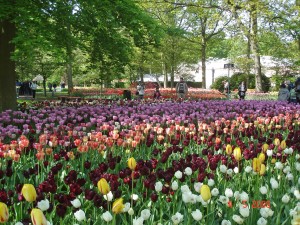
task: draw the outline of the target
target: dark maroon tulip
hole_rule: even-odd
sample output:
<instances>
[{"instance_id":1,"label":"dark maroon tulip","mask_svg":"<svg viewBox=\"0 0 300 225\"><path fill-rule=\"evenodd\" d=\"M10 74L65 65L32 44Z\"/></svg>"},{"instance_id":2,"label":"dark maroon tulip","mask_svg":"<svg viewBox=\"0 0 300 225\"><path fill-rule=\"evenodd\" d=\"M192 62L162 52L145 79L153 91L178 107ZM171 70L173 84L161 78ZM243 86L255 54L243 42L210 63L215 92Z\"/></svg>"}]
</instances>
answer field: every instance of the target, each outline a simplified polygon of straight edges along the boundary
<instances>
[{"instance_id":1,"label":"dark maroon tulip","mask_svg":"<svg viewBox=\"0 0 300 225\"><path fill-rule=\"evenodd\" d=\"M206 177L206 173L199 173L197 179L198 182L203 182Z\"/></svg>"},{"instance_id":2,"label":"dark maroon tulip","mask_svg":"<svg viewBox=\"0 0 300 225\"><path fill-rule=\"evenodd\" d=\"M152 193L150 197L151 199L151 201L156 202L158 199L158 195L156 193Z\"/></svg>"},{"instance_id":3,"label":"dark maroon tulip","mask_svg":"<svg viewBox=\"0 0 300 225\"><path fill-rule=\"evenodd\" d=\"M56 214L60 217L64 217L67 211L67 206L63 205L64 204L60 204L56 206Z\"/></svg>"}]
</instances>

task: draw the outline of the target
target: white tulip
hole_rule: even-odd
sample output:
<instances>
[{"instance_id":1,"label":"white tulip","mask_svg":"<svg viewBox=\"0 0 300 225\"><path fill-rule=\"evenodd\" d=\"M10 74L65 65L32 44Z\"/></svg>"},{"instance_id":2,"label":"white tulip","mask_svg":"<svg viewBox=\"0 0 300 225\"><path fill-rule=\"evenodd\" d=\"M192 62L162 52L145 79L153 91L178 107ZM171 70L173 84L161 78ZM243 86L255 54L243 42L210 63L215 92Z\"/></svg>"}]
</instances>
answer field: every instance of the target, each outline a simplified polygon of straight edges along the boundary
<instances>
[{"instance_id":1,"label":"white tulip","mask_svg":"<svg viewBox=\"0 0 300 225\"><path fill-rule=\"evenodd\" d=\"M226 165L220 165L220 172L225 173L226 173L227 169Z\"/></svg>"},{"instance_id":2,"label":"white tulip","mask_svg":"<svg viewBox=\"0 0 300 225\"><path fill-rule=\"evenodd\" d=\"M163 186L162 182L159 181L155 183L155 188L156 192L160 192L161 191Z\"/></svg>"},{"instance_id":3,"label":"white tulip","mask_svg":"<svg viewBox=\"0 0 300 225\"><path fill-rule=\"evenodd\" d=\"M23 223L22 222L18 222L14 225L23 225Z\"/></svg>"},{"instance_id":4,"label":"white tulip","mask_svg":"<svg viewBox=\"0 0 300 225\"><path fill-rule=\"evenodd\" d=\"M127 201L124 205L124 207L122 211L124 212L128 212L128 211L130 208L130 203L128 202Z\"/></svg>"},{"instance_id":5,"label":"white tulip","mask_svg":"<svg viewBox=\"0 0 300 225\"><path fill-rule=\"evenodd\" d=\"M213 185L214 187L215 181L213 179L209 179L208 182L208 186L212 187Z\"/></svg>"},{"instance_id":6,"label":"white tulip","mask_svg":"<svg viewBox=\"0 0 300 225\"><path fill-rule=\"evenodd\" d=\"M40 210L45 211L49 209L50 205L49 200L47 199L43 200L42 200L37 203L37 206Z\"/></svg>"},{"instance_id":7,"label":"white tulip","mask_svg":"<svg viewBox=\"0 0 300 225\"><path fill-rule=\"evenodd\" d=\"M145 220L150 219L148 218L152 215L151 214L149 209L145 209L141 211L141 217Z\"/></svg>"},{"instance_id":8,"label":"white tulip","mask_svg":"<svg viewBox=\"0 0 300 225\"><path fill-rule=\"evenodd\" d=\"M113 195L111 191L110 192L103 196L105 200L108 200L106 201L111 202L113 199Z\"/></svg>"},{"instance_id":9,"label":"white tulip","mask_svg":"<svg viewBox=\"0 0 300 225\"><path fill-rule=\"evenodd\" d=\"M267 194L267 187L265 186L261 186L259 190L260 190L260 193L264 195Z\"/></svg>"},{"instance_id":10,"label":"white tulip","mask_svg":"<svg viewBox=\"0 0 300 225\"><path fill-rule=\"evenodd\" d=\"M224 204L228 204L229 198L225 196L221 195L220 195L218 200L223 204L226 205Z\"/></svg>"},{"instance_id":11,"label":"white tulip","mask_svg":"<svg viewBox=\"0 0 300 225\"><path fill-rule=\"evenodd\" d=\"M293 174L291 173L289 173L286 175L286 179L292 181L294 178Z\"/></svg>"},{"instance_id":12,"label":"white tulip","mask_svg":"<svg viewBox=\"0 0 300 225\"><path fill-rule=\"evenodd\" d=\"M240 199L243 203L243 201L246 202L244 201L248 202L249 200L249 196L246 192L242 191L244 192L240 193Z\"/></svg>"},{"instance_id":13,"label":"white tulip","mask_svg":"<svg viewBox=\"0 0 300 225\"><path fill-rule=\"evenodd\" d=\"M266 152L268 157L272 157L273 153L273 150L269 150L268 148L267 152Z\"/></svg>"},{"instance_id":14,"label":"white tulip","mask_svg":"<svg viewBox=\"0 0 300 225\"><path fill-rule=\"evenodd\" d=\"M265 218L261 217L260 217L257 222L257 225L267 225L267 220Z\"/></svg>"},{"instance_id":15,"label":"white tulip","mask_svg":"<svg viewBox=\"0 0 300 225\"><path fill-rule=\"evenodd\" d=\"M135 201L138 200L139 196L136 194L132 194L131 197L131 199Z\"/></svg>"},{"instance_id":16,"label":"white tulip","mask_svg":"<svg viewBox=\"0 0 300 225\"><path fill-rule=\"evenodd\" d=\"M288 203L290 199L289 195L285 194L282 198L282 202L286 204L287 203Z\"/></svg>"},{"instance_id":17,"label":"white tulip","mask_svg":"<svg viewBox=\"0 0 300 225\"><path fill-rule=\"evenodd\" d=\"M239 191L235 191L233 196L234 196L235 199L238 200L240 199L240 195Z\"/></svg>"},{"instance_id":18,"label":"white tulip","mask_svg":"<svg viewBox=\"0 0 300 225\"><path fill-rule=\"evenodd\" d=\"M106 212L102 214L102 218L105 222L109 222L112 221L113 217L109 211L106 211Z\"/></svg>"},{"instance_id":19,"label":"white tulip","mask_svg":"<svg viewBox=\"0 0 300 225\"><path fill-rule=\"evenodd\" d=\"M231 225L231 222L228 220L222 220L221 225Z\"/></svg>"},{"instance_id":20,"label":"white tulip","mask_svg":"<svg viewBox=\"0 0 300 225\"><path fill-rule=\"evenodd\" d=\"M250 173L252 171L252 167L250 166L246 166L245 171L246 173Z\"/></svg>"},{"instance_id":21,"label":"white tulip","mask_svg":"<svg viewBox=\"0 0 300 225\"><path fill-rule=\"evenodd\" d=\"M291 170L290 166L286 166L283 170L283 172L287 174L287 172L288 174Z\"/></svg>"},{"instance_id":22,"label":"white tulip","mask_svg":"<svg viewBox=\"0 0 300 225\"><path fill-rule=\"evenodd\" d=\"M249 217L250 211L248 207L245 207L245 205L241 205L239 208L239 212L244 218Z\"/></svg>"},{"instance_id":23,"label":"white tulip","mask_svg":"<svg viewBox=\"0 0 300 225\"><path fill-rule=\"evenodd\" d=\"M176 171L175 174L174 174L177 179L181 179L182 177L182 172L180 171Z\"/></svg>"},{"instance_id":24,"label":"white tulip","mask_svg":"<svg viewBox=\"0 0 300 225\"><path fill-rule=\"evenodd\" d=\"M229 198L233 196L233 192L230 188L226 188L225 191L225 196L227 196Z\"/></svg>"},{"instance_id":25,"label":"white tulip","mask_svg":"<svg viewBox=\"0 0 300 225\"><path fill-rule=\"evenodd\" d=\"M143 225L144 219L141 217L137 218L134 218L133 221L133 225Z\"/></svg>"},{"instance_id":26,"label":"white tulip","mask_svg":"<svg viewBox=\"0 0 300 225\"><path fill-rule=\"evenodd\" d=\"M178 182L177 181L173 181L171 185L171 189L175 191L178 189Z\"/></svg>"},{"instance_id":27,"label":"white tulip","mask_svg":"<svg viewBox=\"0 0 300 225\"><path fill-rule=\"evenodd\" d=\"M200 192L201 186L204 185L200 182L195 182L194 185L194 189L196 192Z\"/></svg>"},{"instance_id":28,"label":"white tulip","mask_svg":"<svg viewBox=\"0 0 300 225\"><path fill-rule=\"evenodd\" d=\"M190 192L190 190L188 186L187 185L183 185L182 187L181 185L181 192L185 193L186 192Z\"/></svg>"},{"instance_id":29,"label":"white tulip","mask_svg":"<svg viewBox=\"0 0 300 225\"><path fill-rule=\"evenodd\" d=\"M129 208L128 213L130 216L134 215L134 211L133 208Z\"/></svg>"},{"instance_id":30,"label":"white tulip","mask_svg":"<svg viewBox=\"0 0 300 225\"><path fill-rule=\"evenodd\" d=\"M202 214L200 210L198 209L197 209L191 213L193 218L195 219L193 220L200 221L202 218Z\"/></svg>"},{"instance_id":31,"label":"white tulip","mask_svg":"<svg viewBox=\"0 0 300 225\"><path fill-rule=\"evenodd\" d=\"M233 170L232 169L228 169L226 173L228 174L226 175L232 176L233 174Z\"/></svg>"},{"instance_id":32,"label":"white tulip","mask_svg":"<svg viewBox=\"0 0 300 225\"><path fill-rule=\"evenodd\" d=\"M171 217L172 221L174 225L178 225L179 223L183 221L183 215L181 213L177 212L176 214Z\"/></svg>"},{"instance_id":33,"label":"white tulip","mask_svg":"<svg viewBox=\"0 0 300 225\"><path fill-rule=\"evenodd\" d=\"M236 166L233 170L235 174L238 174L239 172L239 168L237 167Z\"/></svg>"},{"instance_id":34,"label":"white tulip","mask_svg":"<svg viewBox=\"0 0 300 225\"><path fill-rule=\"evenodd\" d=\"M299 200L300 198L300 194L299 189L298 191L297 189L293 191L293 193L297 200Z\"/></svg>"},{"instance_id":35,"label":"white tulip","mask_svg":"<svg viewBox=\"0 0 300 225\"><path fill-rule=\"evenodd\" d=\"M300 163L298 162L296 162L295 167L297 171L300 171Z\"/></svg>"},{"instance_id":36,"label":"white tulip","mask_svg":"<svg viewBox=\"0 0 300 225\"><path fill-rule=\"evenodd\" d=\"M283 169L283 164L280 162L276 162L275 164L275 168L280 170Z\"/></svg>"},{"instance_id":37,"label":"white tulip","mask_svg":"<svg viewBox=\"0 0 300 225\"><path fill-rule=\"evenodd\" d=\"M187 167L184 172L187 176L193 175L192 174L192 169L189 167Z\"/></svg>"},{"instance_id":38,"label":"white tulip","mask_svg":"<svg viewBox=\"0 0 300 225\"><path fill-rule=\"evenodd\" d=\"M78 208L82 205L81 204L80 200L76 198L76 200L75 198L72 202L71 200L71 204L74 206L72 207Z\"/></svg>"},{"instance_id":39,"label":"white tulip","mask_svg":"<svg viewBox=\"0 0 300 225\"><path fill-rule=\"evenodd\" d=\"M278 182L276 182L278 181L273 178L271 178L270 181L272 189L277 189L279 186Z\"/></svg>"},{"instance_id":40,"label":"white tulip","mask_svg":"<svg viewBox=\"0 0 300 225\"><path fill-rule=\"evenodd\" d=\"M238 215L233 215L232 219L233 219L236 223L241 224L245 221Z\"/></svg>"},{"instance_id":41,"label":"white tulip","mask_svg":"<svg viewBox=\"0 0 300 225\"><path fill-rule=\"evenodd\" d=\"M218 196L219 194L219 190L217 188L213 188L211 191L211 195L214 196Z\"/></svg>"},{"instance_id":42,"label":"white tulip","mask_svg":"<svg viewBox=\"0 0 300 225\"><path fill-rule=\"evenodd\" d=\"M80 209L81 210L76 211L74 214L75 218L80 222L81 221L86 220L85 212L84 211Z\"/></svg>"}]
</instances>

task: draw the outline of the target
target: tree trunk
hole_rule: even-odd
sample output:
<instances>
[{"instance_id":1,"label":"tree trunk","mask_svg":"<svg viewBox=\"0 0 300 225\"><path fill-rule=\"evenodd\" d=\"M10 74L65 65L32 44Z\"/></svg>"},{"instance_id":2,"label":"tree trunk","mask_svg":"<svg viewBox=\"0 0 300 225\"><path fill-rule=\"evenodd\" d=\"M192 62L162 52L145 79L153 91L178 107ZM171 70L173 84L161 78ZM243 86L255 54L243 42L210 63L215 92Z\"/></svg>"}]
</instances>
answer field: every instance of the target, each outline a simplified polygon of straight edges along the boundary
<instances>
[{"instance_id":1,"label":"tree trunk","mask_svg":"<svg viewBox=\"0 0 300 225\"><path fill-rule=\"evenodd\" d=\"M204 40L203 43L201 45L201 56L202 72L202 88L204 88L205 90L206 86L206 44Z\"/></svg>"},{"instance_id":2,"label":"tree trunk","mask_svg":"<svg viewBox=\"0 0 300 225\"><path fill-rule=\"evenodd\" d=\"M14 24L7 19L0 21L0 112L9 109L16 110L17 106L16 95L16 81L15 62L11 60L11 54L14 50L15 45L11 42L15 36L16 30L15 24Z\"/></svg>"},{"instance_id":3,"label":"tree trunk","mask_svg":"<svg viewBox=\"0 0 300 225\"><path fill-rule=\"evenodd\" d=\"M250 13L251 27L250 34L250 38L252 50L254 57L255 77L256 91L262 91L262 76L261 69L260 56L258 40L257 39L258 37L257 32L258 34L257 15L257 8L255 4L253 4Z\"/></svg>"},{"instance_id":4,"label":"tree trunk","mask_svg":"<svg viewBox=\"0 0 300 225\"><path fill-rule=\"evenodd\" d=\"M67 43L66 47L67 61L67 73L68 87L68 91L69 95L71 93L73 89L72 72L72 61L73 63L72 46L71 41L70 39ZM71 38L71 28L70 23L67 23L67 31Z\"/></svg>"}]
</instances>

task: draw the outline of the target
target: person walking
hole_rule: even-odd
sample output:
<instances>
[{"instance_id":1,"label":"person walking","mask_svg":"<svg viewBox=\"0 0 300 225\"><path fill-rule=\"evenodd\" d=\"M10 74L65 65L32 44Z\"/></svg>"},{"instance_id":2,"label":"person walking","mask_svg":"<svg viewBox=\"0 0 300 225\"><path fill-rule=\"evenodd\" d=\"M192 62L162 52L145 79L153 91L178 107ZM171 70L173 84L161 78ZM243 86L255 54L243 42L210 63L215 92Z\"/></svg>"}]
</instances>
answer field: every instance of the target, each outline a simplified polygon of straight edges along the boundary
<instances>
[{"instance_id":1,"label":"person walking","mask_svg":"<svg viewBox=\"0 0 300 225\"><path fill-rule=\"evenodd\" d=\"M157 86L155 91L154 94L153 98L156 99L160 99L161 98L161 94L159 90L159 86Z\"/></svg>"},{"instance_id":2,"label":"person walking","mask_svg":"<svg viewBox=\"0 0 300 225\"><path fill-rule=\"evenodd\" d=\"M239 85L238 88L238 92L239 98L240 100L245 99L245 97L247 89L245 84L243 80Z\"/></svg>"},{"instance_id":3,"label":"person walking","mask_svg":"<svg viewBox=\"0 0 300 225\"><path fill-rule=\"evenodd\" d=\"M36 96L36 94L37 85L36 81L33 81L32 83L31 81L30 88L32 92L32 96L34 100Z\"/></svg>"},{"instance_id":4,"label":"person walking","mask_svg":"<svg viewBox=\"0 0 300 225\"><path fill-rule=\"evenodd\" d=\"M278 100L281 101L288 101L290 96L290 93L288 89L284 83L280 85L280 88L278 94Z\"/></svg>"},{"instance_id":5,"label":"person walking","mask_svg":"<svg viewBox=\"0 0 300 225\"><path fill-rule=\"evenodd\" d=\"M143 83L144 82L140 81L137 86L137 91L138 99L142 100L144 97L145 92L145 88Z\"/></svg>"},{"instance_id":6,"label":"person walking","mask_svg":"<svg viewBox=\"0 0 300 225\"><path fill-rule=\"evenodd\" d=\"M188 92L188 87L186 83L184 81L182 77L181 77L179 82L175 85L177 86L175 87L178 98L180 98L184 99Z\"/></svg>"}]
</instances>

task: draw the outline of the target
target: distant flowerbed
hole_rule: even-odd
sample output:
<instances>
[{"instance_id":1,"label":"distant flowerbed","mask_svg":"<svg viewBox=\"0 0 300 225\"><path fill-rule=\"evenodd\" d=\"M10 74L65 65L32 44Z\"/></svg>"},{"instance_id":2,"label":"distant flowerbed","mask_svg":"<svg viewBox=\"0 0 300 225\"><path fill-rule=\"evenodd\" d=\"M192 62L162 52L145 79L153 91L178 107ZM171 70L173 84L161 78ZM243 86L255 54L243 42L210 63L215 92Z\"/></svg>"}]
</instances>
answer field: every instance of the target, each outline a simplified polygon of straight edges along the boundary
<instances>
[{"instance_id":1,"label":"distant flowerbed","mask_svg":"<svg viewBox=\"0 0 300 225\"><path fill-rule=\"evenodd\" d=\"M74 224L170 225L215 224L227 225L240 224L254 225L279 224L299 224L300 216L300 126L300 106L283 102L269 101L208 100L186 101L163 100L159 101L107 101L88 104L79 102L61 105L56 102L45 102L42 108L19 111L8 111L0 113L0 222L19 225Z\"/></svg>"},{"instance_id":2,"label":"distant flowerbed","mask_svg":"<svg viewBox=\"0 0 300 225\"><path fill-rule=\"evenodd\" d=\"M134 97L135 95L136 89L134 88L129 89L115 88L106 88L101 91L99 88L78 88L73 90L73 93L81 94L82 95L88 97L114 96L119 96L119 97L123 96L124 89L125 90L130 90L132 96ZM206 99L204 100L213 99L220 99L225 98L225 95L217 90L212 90L196 88L189 88L189 92L187 96L186 95L187 98L196 99ZM177 98L176 92L174 88L173 89L169 88L161 88L160 90L163 99L173 99ZM145 98L149 98L149 99L153 98L153 93L154 95L155 88L147 88L149 89L145 89Z\"/></svg>"}]
</instances>

